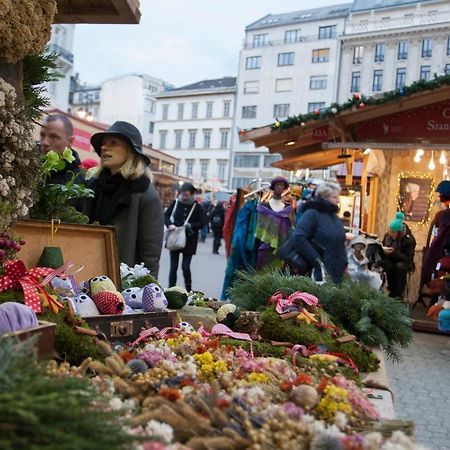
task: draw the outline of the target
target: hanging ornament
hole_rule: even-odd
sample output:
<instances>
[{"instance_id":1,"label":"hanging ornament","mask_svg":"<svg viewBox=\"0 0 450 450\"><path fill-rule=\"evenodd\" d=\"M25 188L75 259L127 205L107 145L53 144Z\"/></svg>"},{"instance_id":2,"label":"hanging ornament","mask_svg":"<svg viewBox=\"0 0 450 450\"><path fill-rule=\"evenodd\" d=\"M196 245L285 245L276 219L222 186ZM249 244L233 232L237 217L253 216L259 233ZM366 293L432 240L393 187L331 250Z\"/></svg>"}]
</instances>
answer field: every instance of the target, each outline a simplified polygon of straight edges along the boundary
<instances>
[{"instance_id":1,"label":"hanging ornament","mask_svg":"<svg viewBox=\"0 0 450 450\"><path fill-rule=\"evenodd\" d=\"M303 129L306 125L306 123L305 122L301 122L301 127L303 127Z\"/></svg>"},{"instance_id":2,"label":"hanging ornament","mask_svg":"<svg viewBox=\"0 0 450 450\"><path fill-rule=\"evenodd\" d=\"M279 128L281 124L280 121L276 120L274 123L274 127L277 128Z\"/></svg>"},{"instance_id":3,"label":"hanging ornament","mask_svg":"<svg viewBox=\"0 0 450 450\"><path fill-rule=\"evenodd\" d=\"M361 95L358 93L354 93L353 96L354 99L358 101L361 99Z\"/></svg>"},{"instance_id":4,"label":"hanging ornament","mask_svg":"<svg viewBox=\"0 0 450 450\"><path fill-rule=\"evenodd\" d=\"M333 107L332 109L331 107L331 112L334 114L338 113L337 112L337 108Z\"/></svg>"},{"instance_id":5,"label":"hanging ornament","mask_svg":"<svg viewBox=\"0 0 450 450\"><path fill-rule=\"evenodd\" d=\"M314 109L314 114L316 115L320 115L320 109L316 109L315 111Z\"/></svg>"},{"instance_id":6,"label":"hanging ornament","mask_svg":"<svg viewBox=\"0 0 450 450\"><path fill-rule=\"evenodd\" d=\"M366 108L365 107L366 105L362 102L360 102L359 105L358 105L360 109Z\"/></svg>"}]
</instances>

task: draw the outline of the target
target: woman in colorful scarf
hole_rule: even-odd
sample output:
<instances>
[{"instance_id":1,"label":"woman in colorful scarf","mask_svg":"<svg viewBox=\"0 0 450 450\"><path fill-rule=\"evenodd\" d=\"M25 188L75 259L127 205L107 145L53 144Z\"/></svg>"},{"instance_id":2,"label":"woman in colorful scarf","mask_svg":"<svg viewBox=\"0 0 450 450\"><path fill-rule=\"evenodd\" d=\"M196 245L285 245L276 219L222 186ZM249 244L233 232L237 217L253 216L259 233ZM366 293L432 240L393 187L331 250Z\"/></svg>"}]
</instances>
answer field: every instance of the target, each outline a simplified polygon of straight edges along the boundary
<instances>
[{"instance_id":1,"label":"woman in colorful scarf","mask_svg":"<svg viewBox=\"0 0 450 450\"><path fill-rule=\"evenodd\" d=\"M289 231L293 228L294 218L294 209L292 205L288 203L287 197L283 197L283 193L289 188L289 182L282 176L272 179L270 187L273 192L272 196L268 202L263 202L259 204L257 210L258 214L256 232L256 237L262 242L258 249L257 260L257 269L261 269L271 264L276 264L276 260L282 262L276 257L275 252L283 242L287 239Z\"/></svg>"}]
</instances>

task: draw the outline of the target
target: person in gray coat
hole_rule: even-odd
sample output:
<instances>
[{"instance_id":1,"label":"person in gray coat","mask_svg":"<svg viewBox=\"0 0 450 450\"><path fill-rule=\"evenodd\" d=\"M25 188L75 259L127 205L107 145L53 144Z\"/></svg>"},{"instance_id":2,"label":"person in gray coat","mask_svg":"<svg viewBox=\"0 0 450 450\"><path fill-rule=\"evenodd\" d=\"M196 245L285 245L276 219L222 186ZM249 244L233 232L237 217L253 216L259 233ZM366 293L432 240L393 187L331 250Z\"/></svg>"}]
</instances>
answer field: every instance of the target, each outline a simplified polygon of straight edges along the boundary
<instances>
[{"instance_id":1,"label":"person in gray coat","mask_svg":"<svg viewBox=\"0 0 450 450\"><path fill-rule=\"evenodd\" d=\"M312 199L302 206L303 213L297 223L294 231L296 251L313 267L316 273L321 260L328 274L335 283L341 283L347 264L347 254L345 244L346 237L344 227L337 214L338 210L339 196L341 190L339 184L328 182L319 184ZM318 248L323 249L323 256L318 252Z\"/></svg>"},{"instance_id":2,"label":"person in gray coat","mask_svg":"<svg viewBox=\"0 0 450 450\"><path fill-rule=\"evenodd\" d=\"M103 225L111 225L116 227L118 240L120 261L130 266L143 262L146 267L154 277L158 277L159 265L163 239L164 221L162 204L156 191L151 183L150 160L143 151L141 134L138 129L128 122L119 121L114 123L109 129L104 132L94 134L91 138L91 143L97 153L101 158L100 165L94 177L89 180L88 187L94 190L94 198L87 201L82 211L89 217L90 223L97 222Z\"/></svg>"}]
</instances>

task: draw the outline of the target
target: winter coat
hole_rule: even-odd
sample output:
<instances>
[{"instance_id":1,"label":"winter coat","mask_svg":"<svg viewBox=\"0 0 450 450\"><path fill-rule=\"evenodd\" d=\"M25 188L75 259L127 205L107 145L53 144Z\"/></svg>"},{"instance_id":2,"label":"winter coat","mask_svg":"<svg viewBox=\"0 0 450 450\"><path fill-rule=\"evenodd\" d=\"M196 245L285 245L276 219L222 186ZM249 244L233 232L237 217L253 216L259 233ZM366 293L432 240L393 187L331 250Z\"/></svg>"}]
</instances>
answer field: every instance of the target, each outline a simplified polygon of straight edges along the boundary
<instances>
[{"instance_id":1,"label":"winter coat","mask_svg":"<svg viewBox=\"0 0 450 450\"><path fill-rule=\"evenodd\" d=\"M407 229L405 234L401 236L394 240L388 232L383 239L383 245L387 247L393 247L394 251L391 253L385 253L382 260L388 260L394 262L401 262L405 263L409 271L414 271L414 256L416 244L416 240L409 229Z\"/></svg>"},{"instance_id":2,"label":"winter coat","mask_svg":"<svg viewBox=\"0 0 450 450\"><path fill-rule=\"evenodd\" d=\"M347 255L345 245L345 230L337 214L337 207L322 198L317 198L304 204L302 208L302 214L294 231L296 251L311 264L313 265L318 259L322 259L328 274L334 282L338 283L342 280L347 264ZM321 258L318 252L311 243L312 240L324 249L324 256Z\"/></svg>"},{"instance_id":3,"label":"winter coat","mask_svg":"<svg viewBox=\"0 0 450 450\"><path fill-rule=\"evenodd\" d=\"M191 226L186 231L186 246L181 252L185 255L195 255L197 247L199 230L203 227L203 211L201 206L198 202L194 201L194 203L184 203L179 200L175 200L167 209L164 214L165 225L168 227L173 224L178 227L183 225L190 212L192 207L194 207L193 212L188 222ZM171 221L171 217L176 201L177 203L177 207L174 216L174 221Z\"/></svg>"},{"instance_id":4,"label":"winter coat","mask_svg":"<svg viewBox=\"0 0 450 450\"><path fill-rule=\"evenodd\" d=\"M120 261L132 267L142 262L154 277L158 277L160 255L161 255L164 229L163 208L158 194L152 185L147 183L144 191L138 192L128 192L121 198L116 212L107 225L115 226L117 234ZM95 222L94 212L100 197L87 200L82 211L90 218L90 223ZM87 185L95 191L98 182L98 178L92 178Z\"/></svg>"},{"instance_id":5,"label":"winter coat","mask_svg":"<svg viewBox=\"0 0 450 450\"><path fill-rule=\"evenodd\" d=\"M223 207L215 206L210 215L210 219L211 229L215 232L222 232L225 220L225 209Z\"/></svg>"}]
</instances>

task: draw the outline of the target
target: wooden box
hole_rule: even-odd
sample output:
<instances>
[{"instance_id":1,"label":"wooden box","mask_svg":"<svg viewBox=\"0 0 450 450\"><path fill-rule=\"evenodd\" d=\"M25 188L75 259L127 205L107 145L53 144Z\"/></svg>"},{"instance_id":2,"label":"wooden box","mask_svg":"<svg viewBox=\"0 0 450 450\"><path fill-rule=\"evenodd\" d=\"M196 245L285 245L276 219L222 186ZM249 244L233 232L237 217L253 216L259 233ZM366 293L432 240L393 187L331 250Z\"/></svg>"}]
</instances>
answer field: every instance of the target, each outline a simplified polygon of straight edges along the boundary
<instances>
[{"instance_id":1,"label":"wooden box","mask_svg":"<svg viewBox=\"0 0 450 450\"><path fill-rule=\"evenodd\" d=\"M36 336L37 338L36 345L38 357L41 358L55 355L54 345L56 329L56 324L45 321L39 321L39 326L14 332L2 334L1 338L15 337L22 341Z\"/></svg>"},{"instance_id":2,"label":"wooden box","mask_svg":"<svg viewBox=\"0 0 450 450\"><path fill-rule=\"evenodd\" d=\"M87 317L84 318L91 328L100 333L103 333L110 342L117 341L127 343L134 341L143 330L154 327L161 329L167 327L174 327L177 323L177 311L164 311L166 312L142 313L118 315L103 315Z\"/></svg>"},{"instance_id":3,"label":"wooden box","mask_svg":"<svg viewBox=\"0 0 450 450\"><path fill-rule=\"evenodd\" d=\"M107 275L120 290L120 279L118 249L115 227L73 224L57 224L52 244L51 240L52 227L51 222L35 220L21 220L16 222L11 229L14 233L23 237L26 243L16 257L23 261L28 269L36 267L44 247L60 247L65 262L71 261L76 266L82 266L83 270L75 275L76 280L80 282L101 275Z\"/></svg>"}]
</instances>

